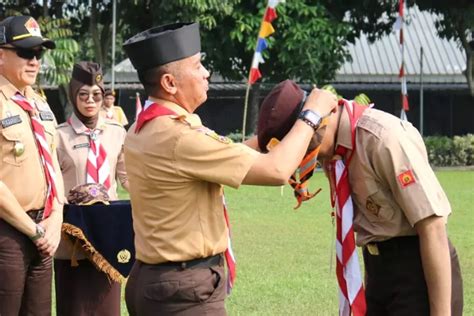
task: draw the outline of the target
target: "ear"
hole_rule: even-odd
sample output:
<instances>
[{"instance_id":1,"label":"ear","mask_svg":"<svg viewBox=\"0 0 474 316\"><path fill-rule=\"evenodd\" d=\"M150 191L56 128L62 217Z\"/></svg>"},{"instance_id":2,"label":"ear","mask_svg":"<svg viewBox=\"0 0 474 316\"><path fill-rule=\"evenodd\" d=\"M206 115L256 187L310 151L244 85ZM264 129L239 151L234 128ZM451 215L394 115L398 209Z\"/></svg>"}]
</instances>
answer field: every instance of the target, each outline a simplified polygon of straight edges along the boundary
<instances>
[{"instance_id":1,"label":"ear","mask_svg":"<svg viewBox=\"0 0 474 316\"><path fill-rule=\"evenodd\" d=\"M173 75L169 73L165 73L160 79L160 83L163 89L163 90L172 95L176 94L177 90L176 81L175 77Z\"/></svg>"}]
</instances>

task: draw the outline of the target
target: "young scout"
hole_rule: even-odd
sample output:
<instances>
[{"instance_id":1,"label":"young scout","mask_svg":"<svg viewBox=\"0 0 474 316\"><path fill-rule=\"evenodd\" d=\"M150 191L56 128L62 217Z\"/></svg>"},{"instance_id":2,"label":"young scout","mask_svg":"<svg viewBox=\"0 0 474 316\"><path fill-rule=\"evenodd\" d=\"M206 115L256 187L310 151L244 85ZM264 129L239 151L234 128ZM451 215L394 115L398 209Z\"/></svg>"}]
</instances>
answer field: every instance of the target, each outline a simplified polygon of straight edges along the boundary
<instances>
[{"instance_id":1,"label":"young scout","mask_svg":"<svg viewBox=\"0 0 474 316\"><path fill-rule=\"evenodd\" d=\"M326 170L333 194L336 186L330 170L335 160L348 161L348 174L352 199L355 211L353 221L354 230L357 234L357 245L363 247L366 276L366 291L367 315L462 315L463 302L462 283L457 253L447 237L446 224L452 208L428 161L426 149L420 134L411 124L392 115L373 108L364 108L358 115L361 106L345 100L338 105L335 113L330 115L328 124L315 133L314 140L321 145L318 157ZM302 100L301 89L283 89L288 85L296 85L288 80L275 87L265 99L261 107L258 129L259 145L263 149L272 137L282 138L286 133L285 129L296 121L295 108ZM316 147L313 142L309 148ZM354 131L350 129L354 122Z\"/></svg>"},{"instance_id":2,"label":"young scout","mask_svg":"<svg viewBox=\"0 0 474 316\"><path fill-rule=\"evenodd\" d=\"M100 114L104 117L111 120L115 120L123 126L126 127L129 123L125 114L123 110L120 106L115 106L114 104L116 99L115 96L115 92L110 89L105 90L103 106L101 108Z\"/></svg>"},{"instance_id":3,"label":"young scout","mask_svg":"<svg viewBox=\"0 0 474 316\"><path fill-rule=\"evenodd\" d=\"M236 188L243 184L278 185L284 183L296 168L304 153L315 130L319 127L320 116L329 113L336 105L337 100L331 93L314 89L303 108L315 116L296 122L286 138L269 154L262 154L243 144L235 144L202 125L200 118L194 112L207 98L209 72L201 64L201 49L198 23L178 23L153 28L138 34L126 41L124 48L139 76L149 97L136 123L130 127L125 143L125 161L130 183L130 189L135 235L136 261L129 278L126 289L126 301L130 315L225 315L225 288L226 278L223 265L224 255L229 269L228 287L232 286L235 277L234 260L231 250L225 205L223 201L223 184ZM256 147L256 138L247 143Z\"/></svg>"},{"instance_id":4,"label":"young scout","mask_svg":"<svg viewBox=\"0 0 474 316\"><path fill-rule=\"evenodd\" d=\"M42 37L38 23L31 16L16 16L7 18L0 22L0 214L0 315L51 315L51 305L52 256L58 246L63 215L63 181L56 156L55 143L56 133L55 129L56 123L54 116L45 100L32 90L32 86L35 82L40 66L40 60L45 50L55 48L54 42Z\"/></svg>"}]
</instances>

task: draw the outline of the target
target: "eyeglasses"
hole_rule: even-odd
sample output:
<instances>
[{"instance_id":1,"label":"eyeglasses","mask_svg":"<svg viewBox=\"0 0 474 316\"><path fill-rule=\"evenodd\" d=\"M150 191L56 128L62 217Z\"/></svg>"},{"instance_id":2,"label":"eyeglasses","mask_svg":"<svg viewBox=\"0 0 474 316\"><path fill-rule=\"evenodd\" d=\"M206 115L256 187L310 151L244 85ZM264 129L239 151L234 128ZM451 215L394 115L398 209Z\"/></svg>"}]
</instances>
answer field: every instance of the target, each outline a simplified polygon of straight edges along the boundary
<instances>
[{"instance_id":1,"label":"eyeglasses","mask_svg":"<svg viewBox=\"0 0 474 316\"><path fill-rule=\"evenodd\" d=\"M92 93L86 92L79 92L78 95L79 99L84 102L88 101L91 95L94 102L99 102L103 100L103 96L102 92L90 92Z\"/></svg>"},{"instance_id":2,"label":"eyeglasses","mask_svg":"<svg viewBox=\"0 0 474 316\"><path fill-rule=\"evenodd\" d=\"M30 60L36 57L37 60L40 60L43 56L46 50L42 49L36 50L32 49L28 49L12 47L8 47L2 46L4 47L0 47L1 49L5 49L15 51L18 57L25 59Z\"/></svg>"}]
</instances>

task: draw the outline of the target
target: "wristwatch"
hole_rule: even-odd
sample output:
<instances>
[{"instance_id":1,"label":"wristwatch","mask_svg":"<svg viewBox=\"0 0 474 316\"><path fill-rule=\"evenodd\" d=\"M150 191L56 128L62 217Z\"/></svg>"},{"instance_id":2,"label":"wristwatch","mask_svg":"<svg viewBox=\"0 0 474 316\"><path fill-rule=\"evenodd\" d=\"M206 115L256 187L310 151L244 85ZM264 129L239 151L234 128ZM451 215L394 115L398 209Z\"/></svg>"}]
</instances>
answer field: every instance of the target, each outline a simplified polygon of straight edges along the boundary
<instances>
[{"instance_id":1,"label":"wristwatch","mask_svg":"<svg viewBox=\"0 0 474 316\"><path fill-rule=\"evenodd\" d=\"M320 115L316 112L309 109L306 109L299 114L298 119L300 119L310 126L316 131L319 127L321 123L322 119L321 115Z\"/></svg>"},{"instance_id":2,"label":"wristwatch","mask_svg":"<svg viewBox=\"0 0 474 316\"><path fill-rule=\"evenodd\" d=\"M40 224L36 224L36 234L29 238L33 241L35 241L45 236L45 230Z\"/></svg>"}]
</instances>

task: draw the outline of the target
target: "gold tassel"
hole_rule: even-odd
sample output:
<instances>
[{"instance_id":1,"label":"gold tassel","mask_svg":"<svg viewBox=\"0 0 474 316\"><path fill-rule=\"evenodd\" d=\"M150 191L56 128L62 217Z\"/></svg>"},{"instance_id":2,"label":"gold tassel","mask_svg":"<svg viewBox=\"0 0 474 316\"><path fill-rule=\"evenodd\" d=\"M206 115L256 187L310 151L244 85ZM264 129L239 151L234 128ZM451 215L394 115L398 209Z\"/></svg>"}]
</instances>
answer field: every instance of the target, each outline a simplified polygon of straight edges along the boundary
<instances>
[{"instance_id":1,"label":"gold tassel","mask_svg":"<svg viewBox=\"0 0 474 316\"><path fill-rule=\"evenodd\" d=\"M81 241L81 245L83 249L86 253L89 259L95 266L99 271L103 272L107 275L110 280L120 283L124 282L126 279L101 255L87 239L81 229L71 224L67 223L62 223L62 231L72 236L77 238Z\"/></svg>"}]
</instances>

